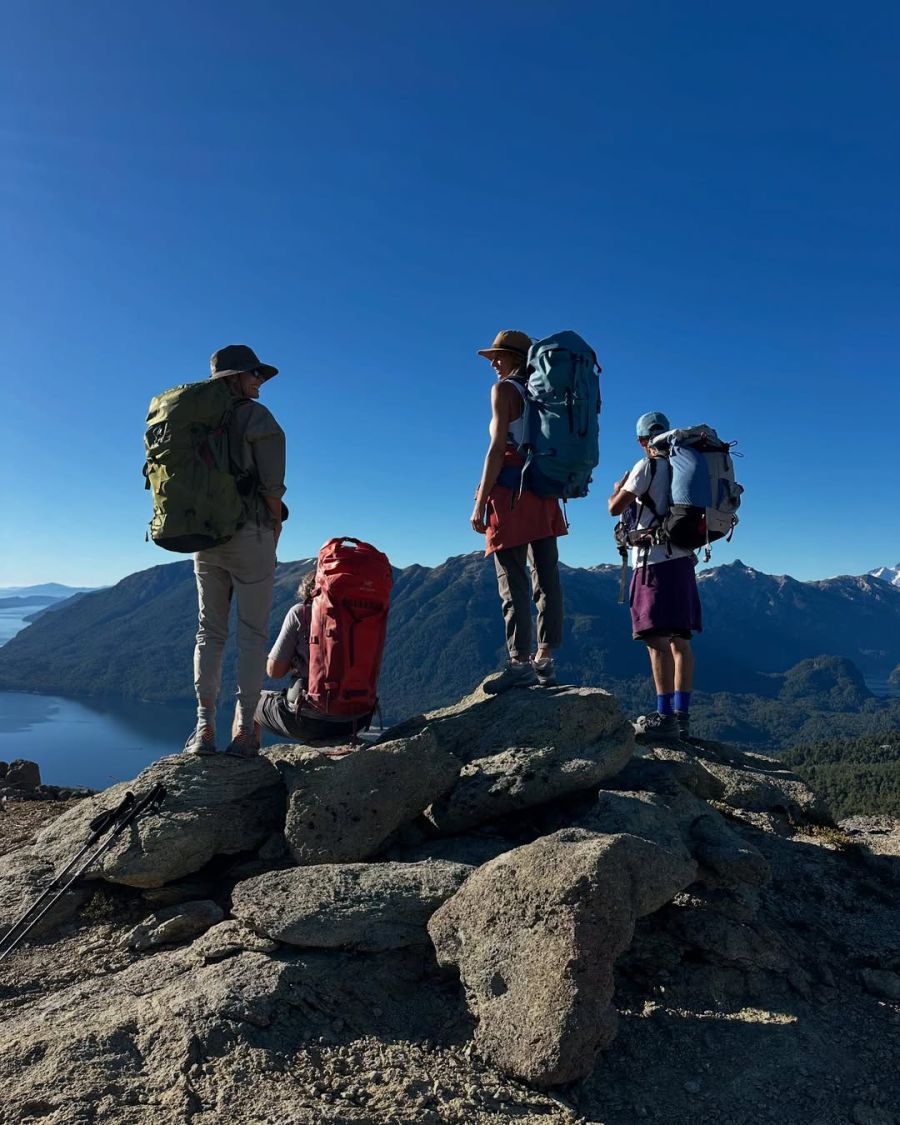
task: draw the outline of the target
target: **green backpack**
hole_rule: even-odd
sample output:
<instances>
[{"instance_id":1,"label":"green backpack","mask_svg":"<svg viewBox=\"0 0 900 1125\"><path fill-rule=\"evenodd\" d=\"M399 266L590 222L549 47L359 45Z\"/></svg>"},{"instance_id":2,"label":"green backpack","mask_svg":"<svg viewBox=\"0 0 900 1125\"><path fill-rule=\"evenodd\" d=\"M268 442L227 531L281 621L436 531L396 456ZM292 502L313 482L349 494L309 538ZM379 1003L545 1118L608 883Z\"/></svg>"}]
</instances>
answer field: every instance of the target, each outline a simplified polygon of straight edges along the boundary
<instances>
[{"instance_id":1,"label":"green backpack","mask_svg":"<svg viewBox=\"0 0 900 1125\"><path fill-rule=\"evenodd\" d=\"M190 553L219 545L231 539L243 519L242 484L248 484L236 473L230 457L228 432L231 415L238 401L221 378L179 385L153 398L148 411L145 438L146 461L144 467L145 487L153 493L153 512L148 535L159 546L175 552Z\"/></svg>"}]
</instances>

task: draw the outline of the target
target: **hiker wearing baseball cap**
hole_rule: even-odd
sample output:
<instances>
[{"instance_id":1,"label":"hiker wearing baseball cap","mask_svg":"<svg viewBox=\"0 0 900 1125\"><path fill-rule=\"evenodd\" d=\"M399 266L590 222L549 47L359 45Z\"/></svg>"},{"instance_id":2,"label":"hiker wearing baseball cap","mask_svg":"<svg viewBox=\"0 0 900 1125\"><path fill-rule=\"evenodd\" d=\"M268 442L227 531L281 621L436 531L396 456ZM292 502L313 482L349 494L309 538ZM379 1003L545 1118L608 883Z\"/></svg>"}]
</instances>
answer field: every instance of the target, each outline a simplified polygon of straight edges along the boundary
<instances>
[{"instance_id":1,"label":"hiker wearing baseball cap","mask_svg":"<svg viewBox=\"0 0 900 1125\"><path fill-rule=\"evenodd\" d=\"M524 333L507 329L497 334L491 346L477 352L488 359L497 377L491 396L490 440L470 522L473 530L486 535L486 555L493 555L505 625L508 659L505 669L484 683L484 691L494 695L514 687L552 686L557 683L552 653L562 641L563 601L558 568L557 536L566 535L566 525L557 499L537 496L534 492L499 483L505 469L518 479L524 459L517 449L524 436L525 367L532 340ZM531 599L537 606L537 650L532 656Z\"/></svg>"},{"instance_id":2,"label":"hiker wearing baseball cap","mask_svg":"<svg viewBox=\"0 0 900 1125\"><path fill-rule=\"evenodd\" d=\"M268 409L257 401L261 386L279 372L277 368L260 362L253 350L245 345L230 345L215 352L210 359L210 379L224 379L235 400L228 425L229 455L243 509L237 531L223 544L195 553L194 564L199 606L199 621L194 658L194 683L198 706L196 726L184 749L200 755L216 753L215 716L220 685L223 650L229 631L229 611L233 598L237 605L237 697L231 737L224 753L240 757L254 757L259 751L259 726L253 721L264 678L277 544L287 510L281 499L285 491L285 434Z\"/></svg>"},{"instance_id":3,"label":"hiker wearing baseball cap","mask_svg":"<svg viewBox=\"0 0 900 1125\"><path fill-rule=\"evenodd\" d=\"M646 645L657 695L657 709L636 719L634 725L637 735L677 739L689 735L689 714L694 672L694 659L691 644L692 634L702 630L701 609L695 574L696 556L686 548L654 542L653 531L668 514L672 472L668 461L650 442L672 429L668 417L659 411L644 413L636 422L636 437L645 454L614 486L607 505L611 516L620 516L631 507L632 574L629 599L633 637Z\"/></svg>"}]
</instances>

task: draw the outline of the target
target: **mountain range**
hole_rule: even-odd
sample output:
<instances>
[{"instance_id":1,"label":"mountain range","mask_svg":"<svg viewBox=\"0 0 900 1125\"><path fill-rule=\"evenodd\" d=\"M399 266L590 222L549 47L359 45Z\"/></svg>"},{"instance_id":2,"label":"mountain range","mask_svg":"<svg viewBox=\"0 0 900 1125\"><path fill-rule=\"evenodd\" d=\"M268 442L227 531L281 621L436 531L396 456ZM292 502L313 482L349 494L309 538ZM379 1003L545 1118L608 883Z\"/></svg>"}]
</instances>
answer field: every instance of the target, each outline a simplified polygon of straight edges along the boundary
<instances>
[{"instance_id":1,"label":"mountain range","mask_svg":"<svg viewBox=\"0 0 900 1125\"><path fill-rule=\"evenodd\" d=\"M0 587L0 599L14 598L21 599L38 604L46 604L51 601L68 598L75 594L88 592L96 588L73 587L53 582L28 586Z\"/></svg>"},{"instance_id":2,"label":"mountain range","mask_svg":"<svg viewBox=\"0 0 900 1125\"><path fill-rule=\"evenodd\" d=\"M696 640L698 670L697 716L701 732L755 744L841 734L859 735L900 725L900 704L876 699L864 681L885 683L900 664L900 586L870 575L801 582L787 576L769 575L737 562L699 572L706 631ZM106 696L172 701L192 698L191 656L196 628L196 596L191 562L180 561L133 574L111 587L85 593L42 615L0 649L0 689L35 691L79 697ZM389 631L380 686L383 708L389 720L447 703L463 694L504 659L503 632L493 566L478 553L450 558L436 568L416 565L396 570ZM652 699L645 649L631 640L627 607L617 604L618 567L604 565L588 568L561 567L566 606L565 637L557 660L560 679L573 684L598 684L617 693L627 708L646 710ZM314 563L303 559L278 566L271 629L273 639L301 577ZM234 675L234 642L228 642L223 689L230 690Z\"/></svg>"},{"instance_id":3,"label":"mountain range","mask_svg":"<svg viewBox=\"0 0 900 1125\"><path fill-rule=\"evenodd\" d=\"M900 586L900 562L895 567L880 567L870 572L871 575L886 581L895 586Z\"/></svg>"}]
</instances>

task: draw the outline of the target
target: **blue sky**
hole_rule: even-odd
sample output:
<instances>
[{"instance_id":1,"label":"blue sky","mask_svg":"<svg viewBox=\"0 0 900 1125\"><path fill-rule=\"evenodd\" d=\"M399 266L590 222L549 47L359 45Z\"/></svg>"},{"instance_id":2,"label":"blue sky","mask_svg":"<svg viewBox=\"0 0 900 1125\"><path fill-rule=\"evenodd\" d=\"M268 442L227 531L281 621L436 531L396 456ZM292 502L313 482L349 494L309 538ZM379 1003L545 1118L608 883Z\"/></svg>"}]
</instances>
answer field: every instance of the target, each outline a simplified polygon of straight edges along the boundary
<instances>
[{"instance_id":1,"label":"blue sky","mask_svg":"<svg viewBox=\"0 0 900 1125\"><path fill-rule=\"evenodd\" d=\"M168 386L206 376L212 349L244 341L283 371L262 393L288 434L288 522L279 556L309 556L333 533L371 538L398 564L433 563L480 546L467 522L485 448L491 369L474 353L504 327L540 335L572 327L593 343L604 365L600 463L591 497L570 505L573 532L562 545L562 559L578 566L616 560L604 498L637 454L632 421L646 409L663 409L678 423L710 422L745 455L737 468L747 491L738 535L715 556L809 579L900 561L893 434L898 420L900 121L900 8L893 4L547 3L384 4L29 2L7 0L3 10L4 65L0 77L0 236L4 250L0 311L6 424L0 457L0 586L48 581L95 585L176 558L143 541L150 508L141 478L143 424L149 397Z\"/></svg>"}]
</instances>

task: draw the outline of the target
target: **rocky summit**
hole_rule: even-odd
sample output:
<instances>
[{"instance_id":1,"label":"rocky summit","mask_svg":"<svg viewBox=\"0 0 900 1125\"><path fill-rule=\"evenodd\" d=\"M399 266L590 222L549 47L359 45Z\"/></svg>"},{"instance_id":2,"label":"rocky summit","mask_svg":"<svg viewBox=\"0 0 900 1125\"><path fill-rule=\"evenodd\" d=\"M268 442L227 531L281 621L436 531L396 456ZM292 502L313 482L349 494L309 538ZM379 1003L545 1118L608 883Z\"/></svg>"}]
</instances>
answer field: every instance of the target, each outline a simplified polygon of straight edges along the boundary
<instances>
[{"instance_id":1,"label":"rocky summit","mask_svg":"<svg viewBox=\"0 0 900 1125\"><path fill-rule=\"evenodd\" d=\"M166 797L121 831L101 856L83 852L83 872L0 967L0 1122L53 1124L308 1125L350 1123L601 1125L786 1122L807 1125L900 1125L900 823L884 816L833 823L823 802L777 760L708 742L637 746L616 698L592 687L486 694L480 688L454 705L406 721L363 747L277 745L251 761L172 754L129 783L99 794L67 793L63 814L30 822L31 836L6 831L22 805L0 811L0 932L5 932L87 844L99 815L162 784ZM36 789L40 782L19 762L12 779ZM38 792L48 816L61 806Z\"/></svg>"}]
</instances>

